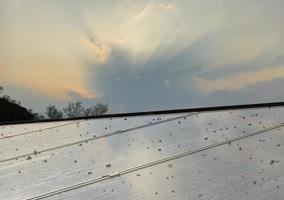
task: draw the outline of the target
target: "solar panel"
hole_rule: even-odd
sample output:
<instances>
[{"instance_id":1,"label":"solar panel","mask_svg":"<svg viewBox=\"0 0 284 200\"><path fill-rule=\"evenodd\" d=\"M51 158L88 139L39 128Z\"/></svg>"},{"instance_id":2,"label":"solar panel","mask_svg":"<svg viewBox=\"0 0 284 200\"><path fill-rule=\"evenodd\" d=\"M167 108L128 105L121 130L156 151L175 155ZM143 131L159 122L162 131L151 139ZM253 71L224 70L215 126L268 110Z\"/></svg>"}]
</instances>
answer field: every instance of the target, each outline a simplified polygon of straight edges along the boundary
<instances>
[{"instance_id":1,"label":"solar panel","mask_svg":"<svg viewBox=\"0 0 284 200\"><path fill-rule=\"evenodd\" d=\"M44 199L61 199L65 200L86 199L214 199L284 199L284 193L281 189L284 185L284 167L283 163L284 141L283 127L284 123L284 107L263 108L202 112L191 112L124 117L66 121L16 125L8 125L0 126L0 199L23 199L27 200Z\"/></svg>"}]
</instances>

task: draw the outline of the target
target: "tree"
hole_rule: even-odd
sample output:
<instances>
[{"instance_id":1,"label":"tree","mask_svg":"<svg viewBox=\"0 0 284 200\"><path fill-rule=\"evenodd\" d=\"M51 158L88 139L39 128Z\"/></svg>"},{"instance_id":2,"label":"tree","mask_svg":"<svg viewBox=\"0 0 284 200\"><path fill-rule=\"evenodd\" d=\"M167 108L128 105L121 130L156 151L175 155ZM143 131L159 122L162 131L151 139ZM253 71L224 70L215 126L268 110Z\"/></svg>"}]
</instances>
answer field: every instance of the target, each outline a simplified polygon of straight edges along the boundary
<instances>
[{"instance_id":1,"label":"tree","mask_svg":"<svg viewBox=\"0 0 284 200\"><path fill-rule=\"evenodd\" d=\"M103 104L99 103L95 106L94 107L94 112L93 110L94 115L101 115L105 114L108 110L108 105L107 104Z\"/></svg>"},{"instance_id":2,"label":"tree","mask_svg":"<svg viewBox=\"0 0 284 200\"><path fill-rule=\"evenodd\" d=\"M106 103L105 105L100 103L96 103L98 104L94 106L85 111L85 115L88 116L98 115L102 115L106 113L108 110L108 106Z\"/></svg>"},{"instance_id":3,"label":"tree","mask_svg":"<svg viewBox=\"0 0 284 200\"><path fill-rule=\"evenodd\" d=\"M20 102L11 98L11 97L7 95L2 95L4 96L0 96L0 121L15 121L32 120L33 118L33 116L27 109L20 105ZM0 95L3 91L3 88L4 87L0 86Z\"/></svg>"},{"instance_id":4,"label":"tree","mask_svg":"<svg viewBox=\"0 0 284 200\"><path fill-rule=\"evenodd\" d=\"M49 105L46 109L46 114L49 119L60 119L64 116L63 115L62 111L58 110L55 105Z\"/></svg>"},{"instance_id":5,"label":"tree","mask_svg":"<svg viewBox=\"0 0 284 200\"><path fill-rule=\"evenodd\" d=\"M33 113L32 114L35 120L44 120L45 118L45 116L35 112Z\"/></svg>"},{"instance_id":6,"label":"tree","mask_svg":"<svg viewBox=\"0 0 284 200\"><path fill-rule=\"evenodd\" d=\"M21 103L21 102L14 99L7 95L3 95L1 98L11 103L20 105ZM3 91L4 89L1 85L0 88L0 95Z\"/></svg>"},{"instance_id":7,"label":"tree","mask_svg":"<svg viewBox=\"0 0 284 200\"><path fill-rule=\"evenodd\" d=\"M88 116L101 115L105 114L108 110L108 105L104 105L100 103L92 107L87 108L83 107L81 101L80 103L79 101L74 103L72 102L68 103L67 107L63 108L64 113L68 118L77 117Z\"/></svg>"},{"instance_id":8,"label":"tree","mask_svg":"<svg viewBox=\"0 0 284 200\"><path fill-rule=\"evenodd\" d=\"M73 102L68 103L67 107L63 108L63 110L66 116L70 118L75 117L79 117L84 115L84 111L85 109L82 105L82 103L78 101L79 102L71 103Z\"/></svg>"},{"instance_id":9,"label":"tree","mask_svg":"<svg viewBox=\"0 0 284 200\"><path fill-rule=\"evenodd\" d=\"M34 120L43 120L46 118L44 116L38 113L33 111L32 109L28 109L28 112L32 115L33 115Z\"/></svg>"},{"instance_id":10,"label":"tree","mask_svg":"<svg viewBox=\"0 0 284 200\"><path fill-rule=\"evenodd\" d=\"M91 116L92 114L92 109L91 108L87 108L83 110L84 116Z\"/></svg>"},{"instance_id":11,"label":"tree","mask_svg":"<svg viewBox=\"0 0 284 200\"><path fill-rule=\"evenodd\" d=\"M11 103L21 105L21 102L14 99L7 95L4 95L2 98Z\"/></svg>"}]
</instances>

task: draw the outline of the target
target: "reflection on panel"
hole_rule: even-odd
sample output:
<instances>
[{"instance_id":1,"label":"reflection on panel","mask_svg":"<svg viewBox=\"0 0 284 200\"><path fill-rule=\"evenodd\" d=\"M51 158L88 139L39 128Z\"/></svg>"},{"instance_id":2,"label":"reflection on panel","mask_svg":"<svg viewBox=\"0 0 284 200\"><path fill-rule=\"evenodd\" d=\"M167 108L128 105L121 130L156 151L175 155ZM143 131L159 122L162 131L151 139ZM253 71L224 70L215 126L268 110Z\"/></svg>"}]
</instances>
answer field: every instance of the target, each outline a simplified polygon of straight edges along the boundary
<instances>
[{"instance_id":1,"label":"reflection on panel","mask_svg":"<svg viewBox=\"0 0 284 200\"><path fill-rule=\"evenodd\" d=\"M138 170L134 170L124 175L99 182L77 189L53 196L46 199L60 199L64 200L77 199L81 198L86 200L97 199L180 199L208 199L212 200L229 199L237 200L242 199L260 199L264 200L271 199L275 199L279 200L284 198L284 194L283 190L284 184L284 165L283 160L284 144L283 129L280 131L274 130L261 135L223 145L188 156L161 163L156 165ZM283 143L279 147L279 140Z\"/></svg>"},{"instance_id":2,"label":"reflection on panel","mask_svg":"<svg viewBox=\"0 0 284 200\"><path fill-rule=\"evenodd\" d=\"M284 135L282 127L284 120L284 108L265 108L241 110L144 116L97 119L55 123L53 127L49 125L40 131L41 127L37 123L37 130L0 139L0 199L118 199L254 199L282 199L284 195L280 188L283 188L284 174L283 157ZM20 132L26 126L32 130L32 124L21 125ZM14 126L13 130L17 132Z\"/></svg>"}]
</instances>

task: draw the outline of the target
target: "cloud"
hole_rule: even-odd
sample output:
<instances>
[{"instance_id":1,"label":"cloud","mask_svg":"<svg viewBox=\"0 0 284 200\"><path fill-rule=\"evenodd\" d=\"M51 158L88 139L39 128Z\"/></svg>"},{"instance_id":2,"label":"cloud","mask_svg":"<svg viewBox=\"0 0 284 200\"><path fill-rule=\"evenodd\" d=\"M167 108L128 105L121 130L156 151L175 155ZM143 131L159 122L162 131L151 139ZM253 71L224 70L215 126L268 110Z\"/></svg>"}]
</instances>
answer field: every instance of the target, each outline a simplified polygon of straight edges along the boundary
<instances>
[{"instance_id":1,"label":"cloud","mask_svg":"<svg viewBox=\"0 0 284 200\"><path fill-rule=\"evenodd\" d=\"M248 90L252 88L262 93L258 86L265 84L269 85L276 79L282 79L283 70L275 71L272 66L282 66L284 59L283 49L284 31L282 24L284 4L282 0L273 0L273 4L265 0L238 1L228 0L205 1L195 0L164 1L160 0L145 1L141 0L103 1L68 1L70 0L40 2L36 0L31 0L27 3L17 0L5 0L0 3L0 19L0 82L10 85L27 89L54 98L67 100L77 95L84 99L100 98L100 100L127 111L137 109L142 110L196 105L200 103L239 101L252 99ZM227 96L228 90L232 91L235 95ZM205 98L203 93L208 94Z\"/></svg>"},{"instance_id":2,"label":"cloud","mask_svg":"<svg viewBox=\"0 0 284 200\"><path fill-rule=\"evenodd\" d=\"M0 65L1 77L0 81L7 85L16 86L23 88L28 88L32 91L35 91L43 95L50 96L62 100L62 99L67 100L71 98L70 93L75 93L79 95L83 98L95 98L95 92L90 90L86 85L88 74L84 68L84 60L93 58L92 61L96 60L96 55L94 57L91 46L84 45L80 40L80 33L74 30L69 35L65 35L59 28L57 33L44 32L46 34L38 34L37 31L31 30L27 27L19 31L10 33L9 36L3 37L6 39L0 38L3 48L0 47ZM98 61L101 62L105 61L104 50L97 49ZM88 56L88 54L92 54L92 56ZM7 26L7 31L10 31Z\"/></svg>"},{"instance_id":3,"label":"cloud","mask_svg":"<svg viewBox=\"0 0 284 200\"><path fill-rule=\"evenodd\" d=\"M161 3L157 5L157 6L163 10L169 10L173 9L174 5L170 3Z\"/></svg>"},{"instance_id":4,"label":"cloud","mask_svg":"<svg viewBox=\"0 0 284 200\"><path fill-rule=\"evenodd\" d=\"M39 88L33 88L32 90L36 91L37 93L41 93L45 95L50 96L57 98L61 100L68 101L72 100L72 94L74 94L78 95L82 98L87 99L94 99L96 98L96 94L94 92L87 89L78 85L73 85L75 86L69 85L65 88L61 86L57 88L56 86L54 87L48 88L50 87L44 88L44 86L43 86Z\"/></svg>"},{"instance_id":5,"label":"cloud","mask_svg":"<svg viewBox=\"0 0 284 200\"><path fill-rule=\"evenodd\" d=\"M66 14L64 7L52 2L49 3L45 2L42 4L36 1L30 1L27 5L20 1L5 1L1 4L5 4L7 8L4 12L0 12L0 26L4 28L0 28L0 83L13 87L24 88L48 97L58 99L58 101L66 100L71 100L73 93L79 96L83 99L92 99L96 98L96 92L87 87L87 80L89 75L85 68L85 62L90 60L99 64L105 63L108 59L109 51L108 47L98 41L90 42L88 37L92 36L91 30L79 20L75 20ZM81 38L85 38L88 42L84 42Z\"/></svg>"},{"instance_id":6,"label":"cloud","mask_svg":"<svg viewBox=\"0 0 284 200\"><path fill-rule=\"evenodd\" d=\"M281 66L268 68L257 71L253 71L245 73L234 75L228 76L220 79L214 80L197 79L198 85L202 92L208 94L209 94L216 91L232 91L245 89L246 87L257 84L258 83L267 82L271 81L275 79L279 79L284 78L284 65Z\"/></svg>"},{"instance_id":7,"label":"cloud","mask_svg":"<svg viewBox=\"0 0 284 200\"><path fill-rule=\"evenodd\" d=\"M155 13L155 12L162 11L168 11L172 9L174 7L172 3L162 2L163 3L155 2L145 1L142 8L134 17L135 20L141 19Z\"/></svg>"},{"instance_id":8,"label":"cloud","mask_svg":"<svg viewBox=\"0 0 284 200\"><path fill-rule=\"evenodd\" d=\"M164 84L168 87L170 87L170 81L168 80L164 80Z\"/></svg>"},{"instance_id":9,"label":"cloud","mask_svg":"<svg viewBox=\"0 0 284 200\"><path fill-rule=\"evenodd\" d=\"M148 1L146 2L145 2L142 8L134 17L134 19L139 19L145 17L151 10L153 6Z\"/></svg>"},{"instance_id":10,"label":"cloud","mask_svg":"<svg viewBox=\"0 0 284 200\"><path fill-rule=\"evenodd\" d=\"M95 41L91 38L90 37L88 41L89 43L91 48L93 53L94 53L96 60L99 64L106 64L110 55L111 51L109 47L103 44L98 41Z\"/></svg>"}]
</instances>

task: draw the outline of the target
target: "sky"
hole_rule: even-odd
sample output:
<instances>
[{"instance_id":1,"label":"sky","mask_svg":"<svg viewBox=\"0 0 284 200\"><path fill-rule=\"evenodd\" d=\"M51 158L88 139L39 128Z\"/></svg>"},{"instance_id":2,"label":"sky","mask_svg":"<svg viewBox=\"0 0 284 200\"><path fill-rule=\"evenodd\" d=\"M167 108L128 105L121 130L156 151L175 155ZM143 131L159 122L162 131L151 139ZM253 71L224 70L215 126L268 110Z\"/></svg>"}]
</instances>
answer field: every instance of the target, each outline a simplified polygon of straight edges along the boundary
<instances>
[{"instance_id":1,"label":"sky","mask_svg":"<svg viewBox=\"0 0 284 200\"><path fill-rule=\"evenodd\" d=\"M81 101L87 106L96 104L98 102L108 104L112 113L184 108L280 101L284 101L284 93L281 86L284 86L284 0L278 0L150 0L48 0L44 1L34 0L0 0L0 85L4 87L5 93L22 102L23 105L43 113L46 106L52 104L62 107L68 102Z\"/></svg>"}]
</instances>

